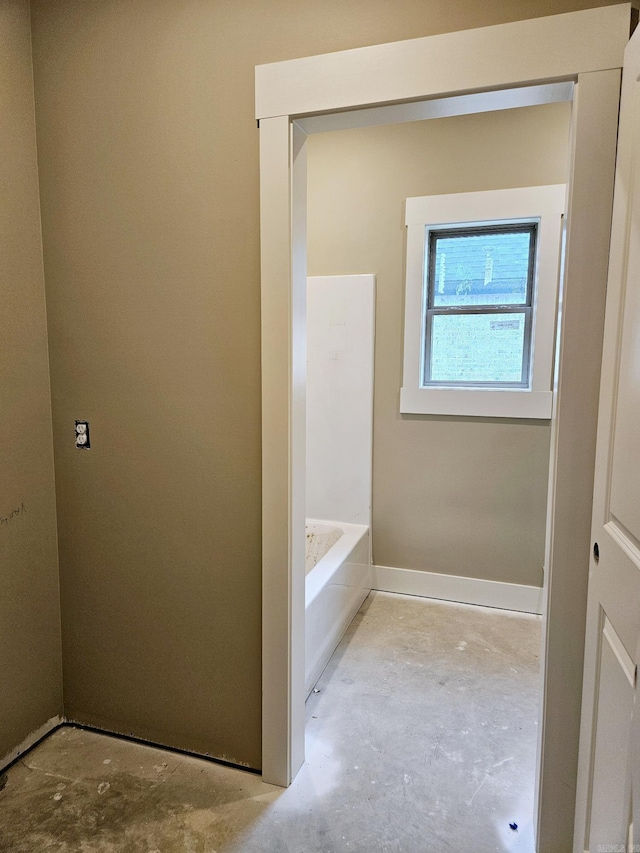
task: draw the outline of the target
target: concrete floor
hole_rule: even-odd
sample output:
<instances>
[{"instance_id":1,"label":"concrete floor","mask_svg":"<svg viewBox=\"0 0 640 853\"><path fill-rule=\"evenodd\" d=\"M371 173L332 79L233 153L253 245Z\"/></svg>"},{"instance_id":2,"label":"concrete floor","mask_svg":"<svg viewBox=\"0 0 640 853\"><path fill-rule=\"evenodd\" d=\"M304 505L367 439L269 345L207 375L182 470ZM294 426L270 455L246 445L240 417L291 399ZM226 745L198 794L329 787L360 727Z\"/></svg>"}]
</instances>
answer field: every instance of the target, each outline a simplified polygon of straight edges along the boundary
<instances>
[{"instance_id":1,"label":"concrete floor","mask_svg":"<svg viewBox=\"0 0 640 853\"><path fill-rule=\"evenodd\" d=\"M264 784L256 774L78 729L61 728L13 767L0 782L0 853L236 853L334 853L338 851L413 853L517 851L532 853L531 826L535 764L540 618L386 593L372 593L361 609L307 703L307 760L291 788L285 790Z\"/></svg>"}]
</instances>

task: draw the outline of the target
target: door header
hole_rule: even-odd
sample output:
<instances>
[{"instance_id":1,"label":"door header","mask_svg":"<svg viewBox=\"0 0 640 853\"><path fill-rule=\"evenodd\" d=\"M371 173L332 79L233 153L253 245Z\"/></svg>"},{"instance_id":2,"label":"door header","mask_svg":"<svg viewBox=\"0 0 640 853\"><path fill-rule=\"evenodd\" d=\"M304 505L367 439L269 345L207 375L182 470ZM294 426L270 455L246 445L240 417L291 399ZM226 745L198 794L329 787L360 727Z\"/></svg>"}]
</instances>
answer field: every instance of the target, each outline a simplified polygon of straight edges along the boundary
<instances>
[{"instance_id":1,"label":"door header","mask_svg":"<svg viewBox=\"0 0 640 853\"><path fill-rule=\"evenodd\" d=\"M631 3L621 4L372 46L261 65L255 69L257 119L281 116L302 116L355 108L441 97L445 94L502 89L552 81L575 80L578 74L622 67L624 49L629 39Z\"/></svg>"}]
</instances>

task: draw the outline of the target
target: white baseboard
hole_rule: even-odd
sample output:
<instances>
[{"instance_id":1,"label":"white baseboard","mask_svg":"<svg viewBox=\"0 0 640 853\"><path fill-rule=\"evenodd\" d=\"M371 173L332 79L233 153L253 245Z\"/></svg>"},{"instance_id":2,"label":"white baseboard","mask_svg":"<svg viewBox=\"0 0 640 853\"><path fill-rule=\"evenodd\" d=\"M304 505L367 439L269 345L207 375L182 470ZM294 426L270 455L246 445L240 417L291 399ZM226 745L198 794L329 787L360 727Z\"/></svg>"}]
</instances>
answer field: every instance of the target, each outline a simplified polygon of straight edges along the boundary
<instances>
[{"instance_id":1,"label":"white baseboard","mask_svg":"<svg viewBox=\"0 0 640 853\"><path fill-rule=\"evenodd\" d=\"M377 590L432 598L457 602L537 614L542 614L543 589L538 587L487 580L463 577L391 567L373 566L373 589Z\"/></svg>"},{"instance_id":2,"label":"white baseboard","mask_svg":"<svg viewBox=\"0 0 640 853\"><path fill-rule=\"evenodd\" d=\"M30 749L43 738L62 724L64 723L64 718L57 716L50 719L44 724L36 730L30 733L21 743L0 759L0 772L21 755Z\"/></svg>"}]
</instances>

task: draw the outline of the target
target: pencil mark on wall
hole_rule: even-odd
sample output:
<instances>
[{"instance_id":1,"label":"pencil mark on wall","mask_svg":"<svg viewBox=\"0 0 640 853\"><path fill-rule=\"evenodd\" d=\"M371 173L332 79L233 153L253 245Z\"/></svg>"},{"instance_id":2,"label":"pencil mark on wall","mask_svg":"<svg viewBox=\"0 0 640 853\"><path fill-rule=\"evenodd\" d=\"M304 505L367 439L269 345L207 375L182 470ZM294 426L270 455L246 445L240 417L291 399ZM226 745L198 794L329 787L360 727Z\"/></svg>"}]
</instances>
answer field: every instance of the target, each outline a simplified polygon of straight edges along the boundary
<instances>
[{"instance_id":1,"label":"pencil mark on wall","mask_svg":"<svg viewBox=\"0 0 640 853\"><path fill-rule=\"evenodd\" d=\"M18 517L26 514L27 510L23 501L20 505L5 515L0 515L0 527L7 526Z\"/></svg>"}]
</instances>

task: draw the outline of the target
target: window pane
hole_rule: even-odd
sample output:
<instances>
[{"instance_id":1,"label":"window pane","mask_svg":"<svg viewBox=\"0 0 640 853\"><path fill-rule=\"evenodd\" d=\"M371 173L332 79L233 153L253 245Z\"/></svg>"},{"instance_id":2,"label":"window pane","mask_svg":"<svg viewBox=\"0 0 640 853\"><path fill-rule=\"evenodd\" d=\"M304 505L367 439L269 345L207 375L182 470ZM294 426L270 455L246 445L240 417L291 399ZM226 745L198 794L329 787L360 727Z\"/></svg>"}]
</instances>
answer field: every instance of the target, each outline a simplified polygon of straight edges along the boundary
<instances>
[{"instance_id":1,"label":"window pane","mask_svg":"<svg viewBox=\"0 0 640 853\"><path fill-rule=\"evenodd\" d=\"M530 253L532 246L532 230L488 232L475 229L476 233L441 236L432 231L430 265L432 305L438 307L463 305L526 304Z\"/></svg>"},{"instance_id":2,"label":"window pane","mask_svg":"<svg viewBox=\"0 0 640 853\"><path fill-rule=\"evenodd\" d=\"M525 313L486 313L482 314L432 315L430 374L427 381L440 382L521 382L525 333Z\"/></svg>"}]
</instances>

